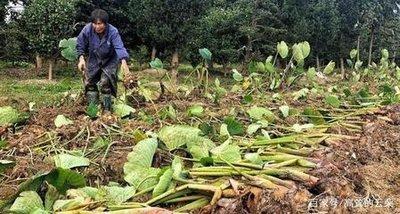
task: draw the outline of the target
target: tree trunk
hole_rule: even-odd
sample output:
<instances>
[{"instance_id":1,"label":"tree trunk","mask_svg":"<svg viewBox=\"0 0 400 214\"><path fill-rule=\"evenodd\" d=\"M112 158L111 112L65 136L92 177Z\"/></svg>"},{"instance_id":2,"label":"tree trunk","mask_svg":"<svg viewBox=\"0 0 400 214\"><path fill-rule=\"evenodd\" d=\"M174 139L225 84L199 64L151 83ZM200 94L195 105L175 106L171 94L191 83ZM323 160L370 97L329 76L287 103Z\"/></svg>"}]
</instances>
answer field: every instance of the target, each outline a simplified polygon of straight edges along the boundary
<instances>
[{"instance_id":1,"label":"tree trunk","mask_svg":"<svg viewBox=\"0 0 400 214\"><path fill-rule=\"evenodd\" d=\"M177 69L179 65L179 53L177 49L176 48L172 56L171 67L172 68L171 73L172 76L171 77L172 83L175 87L177 83L177 75L178 77Z\"/></svg>"},{"instance_id":2,"label":"tree trunk","mask_svg":"<svg viewBox=\"0 0 400 214\"><path fill-rule=\"evenodd\" d=\"M374 29L372 29L371 32L370 42L369 51L368 60L368 64L370 67L372 60L372 51L373 47L374 35Z\"/></svg>"},{"instance_id":3,"label":"tree trunk","mask_svg":"<svg viewBox=\"0 0 400 214\"><path fill-rule=\"evenodd\" d=\"M397 62L396 61L396 49L393 54L392 64L393 63Z\"/></svg>"},{"instance_id":4,"label":"tree trunk","mask_svg":"<svg viewBox=\"0 0 400 214\"><path fill-rule=\"evenodd\" d=\"M345 79L345 72L344 63L344 59L342 58L340 58L340 62L341 66L340 64L341 68L341 76L342 80Z\"/></svg>"},{"instance_id":5,"label":"tree trunk","mask_svg":"<svg viewBox=\"0 0 400 214\"><path fill-rule=\"evenodd\" d=\"M152 47L151 60L153 60L157 57L156 56L157 51L155 46Z\"/></svg>"},{"instance_id":6,"label":"tree trunk","mask_svg":"<svg viewBox=\"0 0 400 214\"><path fill-rule=\"evenodd\" d=\"M48 80L52 80L53 78L53 69L54 63L53 59L49 59L49 63L48 76Z\"/></svg>"},{"instance_id":7,"label":"tree trunk","mask_svg":"<svg viewBox=\"0 0 400 214\"><path fill-rule=\"evenodd\" d=\"M42 68L43 61L39 54L36 54L36 74L40 74L39 73Z\"/></svg>"},{"instance_id":8,"label":"tree trunk","mask_svg":"<svg viewBox=\"0 0 400 214\"><path fill-rule=\"evenodd\" d=\"M319 57L317 54L316 60L317 72L320 72L320 62Z\"/></svg>"},{"instance_id":9,"label":"tree trunk","mask_svg":"<svg viewBox=\"0 0 400 214\"><path fill-rule=\"evenodd\" d=\"M360 36L358 36L357 41L357 61L360 61Z\"/></svg>"}]
</instances>

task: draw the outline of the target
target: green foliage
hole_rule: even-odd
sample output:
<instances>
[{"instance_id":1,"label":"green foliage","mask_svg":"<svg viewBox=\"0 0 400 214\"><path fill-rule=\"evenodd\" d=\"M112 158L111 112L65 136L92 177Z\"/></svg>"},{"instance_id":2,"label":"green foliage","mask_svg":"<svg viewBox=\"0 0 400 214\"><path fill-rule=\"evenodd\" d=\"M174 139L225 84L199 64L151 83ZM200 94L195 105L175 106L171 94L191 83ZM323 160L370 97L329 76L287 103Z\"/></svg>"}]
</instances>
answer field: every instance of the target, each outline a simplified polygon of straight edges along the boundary
<instances>
[{"instance_id":1,"label":"green foliage","mask_svg":"<svg viewBox=\"0 0 400 214\"><path fill-rule=\"evenodd\" d=\"M139 191L147 188L157 184L158 180L158 174L160 171L160 169L151 167L153 157L158 145L157 140L153 138L149 138L141 141L133 148L132 152L129 153L127 158L128 160L124 165L123 169L124 169L125 180Z\"/></svg>"},{"instance_id":2,"label":"green foliage","mask_svg":"<svg viewBox=\"0 0 400 214\"><path fill-rule=\"evenodd\" d=\"M199 52L201 56L204 60L211 61L212 53L206 48L202 48L204 49L199 49Z\"/></svg>"},{"instance_id":3,"label":"green foliage","mask_svg":"<svg viewBox=\"0 0 400 214\"><path fill-rule=\"evenodd\" d=\"M22 192L18 198L15 201L11 207L10 210L12 212L24 214L39 213L47 213L44 208L42 199L40 197L36 192L32 191L25 191L27 192Z\"/></svg>"},{"instance_id":4,"label":"green foliage","mask_svg":"<svg viewBox=\"0 0 400 214\"><path fill-rule=\"evenodd\" d=\"M160 195L166 191L170 185L174 172L172 169L167 169L160 178L158 183L155 187L153 191L152 197L156 197Z\"/></svg>"},{"instance_id":5,"label":"green foliage","mask_svg":"<svg viewBox=\"0 0 400 214\"><path fill-rule=\"evenodd\" d=\"M228 131L230 135L243 135L244 133L244 127L242 123L238 121L233 117L228 117L224 119L224 124L228 125L227 126L227 131Z\"/></svg>"},{"instance_id":6,"label":"green foliage","mask_svg":"<svg viewBox=\"0 0 400 214\"><path fill-rule=\"evenodd\" d=\"M231 163L237 162L241 160L241 154L239 146L235 145L233 145L230 139L229 139L219 146L211 150L211 152L213 159L223 161L227 161Z\"/></svg>"},{"instance_id":7,"label":"green foliage","mask_svg":"<svg viewBox=\"0 0 400 214\"><path fill-rule=\"evenodd\" d=\"M275 116L273 112L263 107L254 106L247 110L247 112L252 120L262 120L264 119L268 121L269 122L273 123L275 119Z\"/></svg>"},{"instance_id":8,"label":"green foliage","mask_svg":"<svg viewBox=\"0 0 400 214\"><path fill-rule=\"evenodd\" d=\"M16 123L20 121L20 117L21 117L19 112L15 109L10 106L3 106L5 107L0 107L0 126L4 126L9 125Z\"/></svg>"},{"instance_id":9,"label":"green foliage","mask_svg":"<svg viewBox=\"0 0 400 214\"><path fill-rule=\"evenodd\" d=\"M57 115L56 119L54 121L55 126L58 128L60 128L60 127L74 124L72 120L69 119L63 115Z\"/></svg>"},{"instance_id":10,"label":"green foliage","mask_svg":"<svg viewBox=\"0 0 400 214\"><path fill-rule=\"evenodd\" d=\"M98 105L94 104L96 103L91 102L88 106L86 112L86 113L91 119L95 119L96 118L99 111L99 109Z\"/></svg>"},{"instance_id":11,"label":"green foliage","mask_svg":"<svg viewBox=\"0 0 400 214\"><path fill-rule=\"evenodd\" d=\"M193 117L191 116L198 117L202 117L204 110L202 106L200 105L196 105L189 107L188 111L187 109L188 116Z\"/></svg>"},{"instance_id":12,"label":"green foliage","mask_svg":"<svg viewBox=\"0 0 400 214\"><path fill-rule=\"evenodd\" d=\"M75 21L76 10L75 6L77 1L61 0L33 0L26 6L22 15L22 19L24 23L23 27L27 35L28 40L33 52L36 52L45 57L55 57L59 52L58 47L60 38L69 38L73 33ZM70 49L68 54L64 53L69 58L73 59L72 49Z\"/></svg>"},{"instance_id":13,"label":"green foliage","mask_svg":"<svg viewBox=\"0 0 400 214\"><path fill-rule=\"evenodd\" d=\"M282 58L286 58L288 56L289 50L288 46L287 45L284 41L280 41L282 42L278 43L277 48L277 50L279 54Z\"/></svg>"},{"instance_id":14,"label":"green foliage","mask_svg":"<svg viewBox=\"0 0 400 214\"><path fill-rule=\"evenodd\" d=\"M122 118L126 117L130 115L132 114L130 113L135 113L136 111L135 109L128 105L123 103L118 103L120 104L117 104L113 106L114 112L116 115Z\"/></svg>"},{"instance_id":15,"label":"green foliage","mask_svg":"<svg viewBox=\"0 0 400 214\"><path fill-rule=\"evenodd\" d=\"M89 166L90 162L89 159L84 157L67 154L60 154L53 156L53 157L55 164L55 166L60 168L67 169L75 168L76 167Z\"/></svg>"},{"instance_id":16,"label":"green foliage","mask_svg":"<svg viewBox=\"0 0 400 214\"><path fill-rule=\"evenodd\" d=\"M59 46L59 47L61 50L61 55L66 59L69 61L73 61L77 60L78 56L76 48L77 43L77 39L76 37L74 38L64 39L60 41Z\"/></svg>"},{"instance_id":17,"label":"green foliage","mask_svg":"<svg viewBox=\"0 0 400 214\"><path fill-rule=\"evenodd\" d=\"M303 114L306 115L311 122L312 124L316 125L320 125L325 124L325 120L323 116L319 111L314 109L310 107L308 107L304 110Z\"/></svg>"},{"instance_id":18,"label":"green foliage","mask_svg":"<svg viewBox=\"0 0 400 214\"><path fill-rule=\"evenodd\" d=\"M163 69L164 66L162 62L159 58L155 58L154 60L150 62L150 64L151 68L158 69Z\"/></svg>"}]
</instances>

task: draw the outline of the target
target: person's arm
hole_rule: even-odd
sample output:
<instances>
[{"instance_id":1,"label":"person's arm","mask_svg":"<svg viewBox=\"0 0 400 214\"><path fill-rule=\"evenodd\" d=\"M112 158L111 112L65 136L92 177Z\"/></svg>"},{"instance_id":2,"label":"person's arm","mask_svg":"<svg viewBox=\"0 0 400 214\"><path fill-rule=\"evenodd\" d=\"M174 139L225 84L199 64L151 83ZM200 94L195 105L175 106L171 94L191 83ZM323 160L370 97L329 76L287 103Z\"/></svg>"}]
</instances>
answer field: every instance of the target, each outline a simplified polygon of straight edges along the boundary
<instances>
[{"instance_id":1,"label":"person's arm","mask_svg":"<svg viewBox=\"0 0 400 214\"><path fill-rule=\"evenodd\" d=\"M79 57L78 68L81 72L84 72L86 69L86 64L84 56L88 49L88 37L87 33L88 25L86 25L82 30L78 36L77 39L77 43L76 47L77 53Z\"/></svg>"},{"instance_id":2,"label":"person's arm","mask_svg":"<svg viewBox=\"0 0 400 214\"><path fill-rule=\"evenodd\" d=\"M89 25L86 25L79 34L77 38L77 42L76 49L79 57L85 55L86 52L87 54L88 48L88 31Z\"/></svg>"},{"instance_id":3,"label":"person's arm","mask_svg":"<svg viewBox=\"0 0 400 214\"><path fill-rule=\"evenodd\" d=\"M112 33L111 38L111 42L116 52L117 56L121 63L121 69L123 73L124 76L129 73L129 67L127 63L128 59L129 59L129 55L125 47L124 46L123 42L119 33L118 30L114 30L116 31Z\"/></svg>"}]
</instances>

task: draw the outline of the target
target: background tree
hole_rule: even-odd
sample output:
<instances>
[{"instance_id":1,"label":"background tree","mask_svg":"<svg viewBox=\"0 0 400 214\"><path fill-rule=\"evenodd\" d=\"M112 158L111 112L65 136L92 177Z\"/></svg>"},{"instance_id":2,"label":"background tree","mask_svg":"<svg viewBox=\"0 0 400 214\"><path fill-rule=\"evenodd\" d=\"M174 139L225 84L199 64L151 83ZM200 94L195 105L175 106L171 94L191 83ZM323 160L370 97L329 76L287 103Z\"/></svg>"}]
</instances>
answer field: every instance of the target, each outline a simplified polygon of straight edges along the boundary
<instances>
[{"instance_id":1,"label":"background tree","mask_svg":"<svg viewBox=\"0 0 400 214\"><path fill-rule=\"evenodd\" d=\"M71 37L74 31L75 17L76 12L75 5L76 1L64 0L32 0L26 7L22 16L23 25L29 44L29 48L32 52L37 53L46 58L49 63L49 69L48 78L50 81L53 77L53 70L55 59L59 58L59 53L58 44L61 39Z\"/></svg>"}]
</instances>

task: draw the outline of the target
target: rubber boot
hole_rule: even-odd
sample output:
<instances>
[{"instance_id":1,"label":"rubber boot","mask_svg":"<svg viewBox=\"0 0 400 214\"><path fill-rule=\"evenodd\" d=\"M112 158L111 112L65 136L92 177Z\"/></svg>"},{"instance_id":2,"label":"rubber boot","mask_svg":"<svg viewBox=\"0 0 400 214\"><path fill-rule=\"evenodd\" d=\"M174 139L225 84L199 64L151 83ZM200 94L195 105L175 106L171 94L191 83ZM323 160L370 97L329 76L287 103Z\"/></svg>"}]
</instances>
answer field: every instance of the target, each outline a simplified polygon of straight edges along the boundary
<instances>
[{"instance_id":1,"label":"rubber boot","mask_svg":"<svg viewBox=\"0 0 400 214\"><path fill-rule=\"evenodd\" d=\"M99 92L95 91L87 91L86 94L87 103L89 106L92 102L93 103L96 105L100 104L99 103Z\"/></svg>"},{"instance_id":2,"label":"rubber boot","mask_svg":"<svg viewBox=\"0 0 400 214\"><path fill-rule=\"evenodd\" d=\"M112 96L109 94L104 94L103 97L103 110L106 111L111 112L112 108Z\"/></svg>"}]
</instances>

